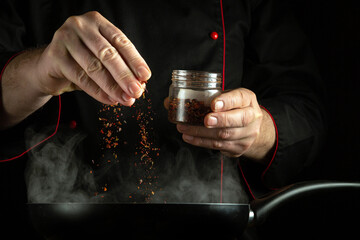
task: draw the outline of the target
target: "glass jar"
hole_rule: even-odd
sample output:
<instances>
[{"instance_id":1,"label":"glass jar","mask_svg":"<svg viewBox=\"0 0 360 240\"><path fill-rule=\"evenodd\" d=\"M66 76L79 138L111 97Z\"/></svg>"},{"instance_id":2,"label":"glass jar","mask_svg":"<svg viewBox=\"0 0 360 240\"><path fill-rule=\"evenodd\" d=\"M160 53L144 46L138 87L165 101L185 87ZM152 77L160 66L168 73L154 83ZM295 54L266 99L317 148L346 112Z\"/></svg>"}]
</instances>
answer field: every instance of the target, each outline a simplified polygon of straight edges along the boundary
<instances>
[{"instance_id":1,"label":"glass jar","mask_svg":"<svg viewBox=\"0 0 360 240\"><path fill-rule=\"evenodd\" d=\"M192 125L204 125L204 117L211 111L211 101L217 96L221 94L222 77L221 73L214 73L201 71L185 70L173 70L172 75L172 84L169 89L169 101L168 118L170 122L187 124Z\"/></svg>"}]
</instances>

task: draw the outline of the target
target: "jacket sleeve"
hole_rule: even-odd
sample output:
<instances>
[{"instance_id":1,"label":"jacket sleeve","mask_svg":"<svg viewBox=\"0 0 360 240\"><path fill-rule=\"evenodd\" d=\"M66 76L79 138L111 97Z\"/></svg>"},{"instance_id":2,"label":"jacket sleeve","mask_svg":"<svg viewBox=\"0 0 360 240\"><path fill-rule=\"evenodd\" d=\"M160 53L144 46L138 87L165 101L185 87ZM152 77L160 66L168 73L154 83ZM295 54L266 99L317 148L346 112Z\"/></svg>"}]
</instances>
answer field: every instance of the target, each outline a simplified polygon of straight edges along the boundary
<instances>
[{"instance_id":1,"label":"jacket sleeve","mask_svg":"<svg viewBox=\"0 0 360 240\"><path fill-rule=\"evenodd\" d=\"M2 75L4 71L6 66L12 59L14 57L24 49L23 40L25 33L25 27L22 20L19 16L16 10L15 1L8 1L6 0L1 2L0 15L0 82L2 79ZM25 146L23 138L24 130L26 123L26 121L11 129L8 129L4 131L0 131L0 160L7 159L24 151ZM1 81L0 84L0 109L2 106L2 94Z\"/></svg>"},{"instance_id":2,"label":"jacket sleeve","mask_svg":"<svg viewBox=\"0 0 360 240\"><path fill-rule=\"evenodd\" d=\"M247 39L246 55L244 75L244 87L251 89L256 93L259 102L271 115L277 130L277 139L275 153L267 166L262 166L261 175L263 183L269 188L275 188L283 186L295 181L306 169L312 165L317 158L324 140L326 130L325 113L323 105L324 93L324 88L320 77L309 45L305 36L291 15L291 11L280 4L286 1L260 0L252 13L251 30Z\"/></svg>"},{"instance_id":3,"label":"jacket sleeve","mask_svg":"<svg viewBox=\"0 0 360 240\"><path fill-rule=\"evenodd\" d=\"M12 1L4 0L1 5L0 12L0 60L1 68L4 66L11 56L20 51L24 49L25 26L23 20L19 15L17 11L17 6L13 3L18 1Z\"/></svg>"}]
</instances>

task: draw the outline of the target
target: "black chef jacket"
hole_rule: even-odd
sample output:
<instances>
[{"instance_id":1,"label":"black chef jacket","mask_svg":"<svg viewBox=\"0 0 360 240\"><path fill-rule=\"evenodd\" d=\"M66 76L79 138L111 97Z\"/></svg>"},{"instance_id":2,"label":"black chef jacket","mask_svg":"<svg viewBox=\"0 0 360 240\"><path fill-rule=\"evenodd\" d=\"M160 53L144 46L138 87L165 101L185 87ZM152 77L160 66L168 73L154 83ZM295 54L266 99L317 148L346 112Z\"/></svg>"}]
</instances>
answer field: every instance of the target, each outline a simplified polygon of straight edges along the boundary
<instances>
[{"instance_id":1,"label":"black chef jacket","mask_svg":"<svg viewBox=\"0 0 360 240\"><path fill-rule=\"evenodd\" d=\"M184 179L193 172L206 171L195 178L218 182L220 175L220 158L224 160L223 177L242 164L243 173L248 177L250 186L259 186L259 182L268 188L280 187L295 181L307 167L311 166L319 152L325 129L324 114L321 102L322 86L308 45L305 38L291 19L289 12L280 7L281 1L259 0L217 0L165 1L71 1L57 0L23 1L3 1L0 11L0 66L4 67L12 56L24 50L48 44L54 33L68 17L96 10L125 33L134 44L148 64L152 72L145 96L136 101L133 107L107 107L97 102L82 92L67 93L53 99L23 122L13 128L1 132L0 159L7 159L18 155L55 132L59 115L59 104L61 104L61 114L59 126L54 136L34 149L30 156L64 159L75 156L89 163L98 183L95 195L116 189L135 175L137 180L131 187L136 189L154 168L151 184L158 184L156 190L161 192L162 184L173 179ZM240 158L240 165L232 159L224 158L216 151L191 146L183 142L174 124L169 123L163 101L168 95L168 90L171 83L171 72L175 69L189 69L224 73L224 89L247 88L256 93L258 101L271 115L277 130L276 150L268 166L259 166L244 158ZM28 159L26 155L13 161L0 163L2 199L7 199L24 185L23 176ZM145 157L142 139L144 125L149 133L146 139L152 150ZM134 198L140 202L140 192L132 193L130 189L125 195L114 198L122 201L126 198ZM135 168L143 163L144 158L150 159L153 167L145 166L140 172ZM150 188L141 188L147 197L153 195ZM216 40L210 36L213 31L219 34ZM44 148L53 153L49 156L42 152ZM161 179L163 171L171 175ZM46 148L52 143L56 148ZM227 184L224 177L224 190ZM106 121L113 124L110 128ZM210 168L215 170L209 174Z\"/></svg>"}]
</instances>

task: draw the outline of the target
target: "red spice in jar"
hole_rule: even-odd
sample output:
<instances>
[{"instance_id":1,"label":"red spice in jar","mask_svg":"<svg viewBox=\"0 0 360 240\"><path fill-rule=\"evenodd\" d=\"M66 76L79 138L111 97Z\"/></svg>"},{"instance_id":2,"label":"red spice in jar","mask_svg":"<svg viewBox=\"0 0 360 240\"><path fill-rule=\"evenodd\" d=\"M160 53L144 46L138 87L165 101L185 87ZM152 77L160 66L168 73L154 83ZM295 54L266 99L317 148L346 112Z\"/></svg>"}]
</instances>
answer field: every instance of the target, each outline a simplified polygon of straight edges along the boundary
<instances>
[{"instance_id":1,"label":"red spice in jar","mask_svg":"<svg viewBox=\"0 0 360 240\"><path fill-rule=\"evenodd\" d=\"M222 79L221 73L215 73L192 70L173 70L172 75L172 83L169 88L169 103L168 118L170 122L177 123L182 123L192 125L204 125L204 119L207 114L211 112L211 102L216 96L220 95L222 91L221 87Z\"/></svg>"},{"instance_id":2,"label":"red spice in jar","mask_svg":"<svg viewBox=\"0 0 360 240\"><path fill-rule=\"evenodd\" d=\"M207 114L211 112L211 107L206 105L203 101L200 101L196 99L186 99L172 98L169 103L168 118L170 122L177 123L183 123L193 125L204 125L204 119Z\"/></svg>"}]
</instances>

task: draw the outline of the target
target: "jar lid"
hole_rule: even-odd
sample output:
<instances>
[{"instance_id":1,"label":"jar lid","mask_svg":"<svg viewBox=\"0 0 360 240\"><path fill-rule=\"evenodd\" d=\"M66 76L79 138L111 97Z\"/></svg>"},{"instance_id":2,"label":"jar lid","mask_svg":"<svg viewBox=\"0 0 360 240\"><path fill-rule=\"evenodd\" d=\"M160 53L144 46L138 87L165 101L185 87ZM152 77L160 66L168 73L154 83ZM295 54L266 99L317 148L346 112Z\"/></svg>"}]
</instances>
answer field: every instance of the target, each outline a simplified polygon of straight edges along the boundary
<instances>
[{"instance_id":1,"label":"jar lid","mask_svg":"<svg viewBox=\"0 0 360 240\"><path fill-rule=\"evenodd\" d=\"M216 73L203 71L189 70L173 70L172 74L172 78L176 80L185 80L200 81L217 83L221 83L222 81L222 74L220 73Z\"/></svg>"}]
</instances>

